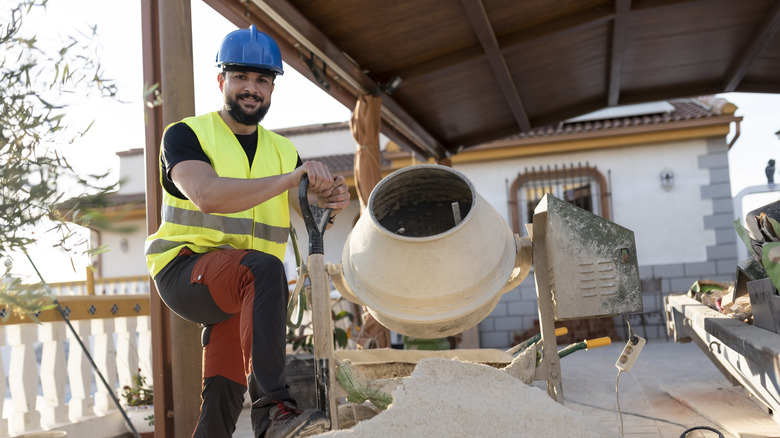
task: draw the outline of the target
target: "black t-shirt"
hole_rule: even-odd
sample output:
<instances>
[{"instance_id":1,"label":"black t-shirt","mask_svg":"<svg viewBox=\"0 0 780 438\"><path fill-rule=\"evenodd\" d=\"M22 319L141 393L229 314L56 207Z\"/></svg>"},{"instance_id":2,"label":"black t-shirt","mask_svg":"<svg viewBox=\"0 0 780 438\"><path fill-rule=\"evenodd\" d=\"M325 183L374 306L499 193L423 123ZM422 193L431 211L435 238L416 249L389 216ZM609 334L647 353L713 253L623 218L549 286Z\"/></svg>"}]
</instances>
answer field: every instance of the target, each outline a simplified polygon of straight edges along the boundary
<instances>
[{"instance_id":1,"label":"black t-shirt","mask_svg":"<svg viewBox=\"0 0 780 438\"><path fill-rule=\"evenodd\" d=\"M166 130L163 140L163 149L161 155L162 186L167 192L180 199L188 199L180 191L170 178L170 168L183 161L196 160L208 163L213 166L209 158L203 150L195 133L186 123L180 122L173 125ZM256 152L258 139L257 129L253 134L245 135L234 134L244 150L251 166ZM302 159L298 156L296 168L302 166Z\"/></svg>"}]
</instances>

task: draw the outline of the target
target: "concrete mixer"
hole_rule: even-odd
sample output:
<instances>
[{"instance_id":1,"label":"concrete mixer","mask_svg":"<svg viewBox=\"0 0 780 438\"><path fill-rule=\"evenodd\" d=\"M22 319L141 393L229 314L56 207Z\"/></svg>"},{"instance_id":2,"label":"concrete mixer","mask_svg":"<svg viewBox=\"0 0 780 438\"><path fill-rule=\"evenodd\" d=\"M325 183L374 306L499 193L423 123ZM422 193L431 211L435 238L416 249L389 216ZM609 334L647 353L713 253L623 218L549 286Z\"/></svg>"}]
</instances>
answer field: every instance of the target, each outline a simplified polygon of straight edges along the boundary
<instances>
[{"instance_id":1,"label":"concrete mixer","mask_svg":"<svg viewBox=\"0 0 780 438\"><path fill-rule=\"evenodd\" d=\"M337 288L347 300L364 306L384 326L403 335L426 339L444 337L460 333L482 321L495 307L503 293L517 286L529 273L532 259L530 238L514 238L508 226L493 208L474 189L471 183L462 174L444 166L425 165L404 168L382 180L372 191L366 211L357 222L345 243L341 264L329 270Z\"/></svg>"},{"instance_id":2,"label":"concrete mixer","mask_svg":"<svg viewBox=\"0 0 780 438\"><path fill-rule=\"evenodd\" d=\"M555 400L563 402L560 367L554 323L561 320L611 316L641 311L642 305L636 251L633 232L548 194L535 209L532 224L527 225L529 238L513 234L507 223L476 191L473 185L461 172L445 166L424 164L403 168L385 177L372 191L365 210L349 235L344 246L341 264L324 264L322 252L322 240L328 212L311 213L312 206L304 206L304 218L309 234L309 259L304 271L310 278L318 406L330 416L332 429L338 429L337 402L333 390L338 385L332 335L332 325L329 301L328 275L337 289L347 300L363 306L384 326L401 334L419 338L433 338L453 335L475 326L491 313L503 294L518 286L533 268L536 283L541 334L541 361L533 372L534 380L547 381L548 393ZM305 186L301 186L301 205L305 204ZM454 350L460 358L467 352Z\"/></svg>"}]
</instances>

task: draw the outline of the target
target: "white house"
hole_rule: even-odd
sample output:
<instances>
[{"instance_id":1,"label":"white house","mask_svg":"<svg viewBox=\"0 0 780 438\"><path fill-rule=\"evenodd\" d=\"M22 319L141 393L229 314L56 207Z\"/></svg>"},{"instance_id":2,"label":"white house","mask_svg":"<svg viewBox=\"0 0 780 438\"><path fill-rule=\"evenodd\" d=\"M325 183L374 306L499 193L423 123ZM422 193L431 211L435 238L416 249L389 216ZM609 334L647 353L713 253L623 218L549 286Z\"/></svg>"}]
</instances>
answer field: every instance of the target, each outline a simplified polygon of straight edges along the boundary
<instances>
[{"instance_id":1,"label":"white house","mask_svg":"<svg viewBox=\"0 0 780 438\"><path fill-rule=\"evenodd\" d=\"M523 234L531 210L545 189L634 231L642 283L647 293L646 310L657 307L660 293L684 292L698 279L733 281L737 262L737 238L731 222L736 218L732 203L727 152L731 145L726 139L742 118L734 116L737 107L721 98L704 97L611 108L464 151L452 157L452 166L470 179L479 193L503 216L516 233ZM137 228L133 234L93 233L93 237L109 248L98 263L103 277L144 275L143 244L146 234L143 210L143 149L134 149L120 154L122 184L116 196L118 205L128 201L133 206L121 221ZM538 315L533 274L518 287L504 295L490 315L479 324L479 339L481 347L506 348L525 332L533 331ZM336 172L346 175L351 183L355 145L347 122L276 130L294 142L302 159L324 160ZM325 260L340 263L343 244L360 211L355 196L352 204L325 235ZM413 156L381 136L383 175L417 162ZM662 316L647 319L647 337L664 337ZM304 223L296 215L293 219L304 253L307 247ZM294 275L294 260L290 249L287 262L289 275ZM622 332L621 319L615 319L616 325L608 335ZM583 327L575 336L596 336Z\"/></svg>"}]
</instances>

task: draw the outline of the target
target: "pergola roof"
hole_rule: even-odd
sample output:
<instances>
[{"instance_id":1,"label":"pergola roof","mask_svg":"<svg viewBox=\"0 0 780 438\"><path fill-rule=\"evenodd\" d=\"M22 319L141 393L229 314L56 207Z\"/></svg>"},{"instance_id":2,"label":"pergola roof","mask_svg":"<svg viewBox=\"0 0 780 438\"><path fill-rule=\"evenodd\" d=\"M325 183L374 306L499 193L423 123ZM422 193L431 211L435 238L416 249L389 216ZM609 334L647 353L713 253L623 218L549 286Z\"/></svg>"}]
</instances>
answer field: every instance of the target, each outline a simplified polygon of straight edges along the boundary
<instances>
[{"instance_id":1,"label":"pergola roof","mask_svg":"<svg viewBox=\"0 0 780 438\"><path fill-rule=\"evenodd\" d=\"M426 157L442 158L476 145L521 133L606 107L734 91L780 93L780 2L765 0L610 0L440 0L384 2L357 0L208 0L205 1L241 28L253 23L280 42L285 61L350 108L363 92L382 95L383 132L399 144Z\"/></svg>"},{"instance_id":2,"label":"pergola roof","mask_svg":"<svg viewBox=\"0 0 780 438\"><path fill-rule=\"evenodd\" d=\"M574 141L590 138L594 135L643 133L675 130L681 125L688 127L695 123L699 126L706 124L729 123L740 118L732 117L736 107L723 99L712 96L702 96L694 98L674 99L641 106L634 109L624 107L611 113L592 113L584 117L554 123L481 145L473 150L502 147L523 147L523 145L536 145L545 141ZM348 122L339 122L295 127L273 130L283 136L306 135L337 130L349 130ZM348 176L352 175L354 168L354 154L349 153L306 158L325 163L334 172ZM387 154L383 154L380 163L382 170L387 172L392 170Z\"/></svg>"}]
</instances>

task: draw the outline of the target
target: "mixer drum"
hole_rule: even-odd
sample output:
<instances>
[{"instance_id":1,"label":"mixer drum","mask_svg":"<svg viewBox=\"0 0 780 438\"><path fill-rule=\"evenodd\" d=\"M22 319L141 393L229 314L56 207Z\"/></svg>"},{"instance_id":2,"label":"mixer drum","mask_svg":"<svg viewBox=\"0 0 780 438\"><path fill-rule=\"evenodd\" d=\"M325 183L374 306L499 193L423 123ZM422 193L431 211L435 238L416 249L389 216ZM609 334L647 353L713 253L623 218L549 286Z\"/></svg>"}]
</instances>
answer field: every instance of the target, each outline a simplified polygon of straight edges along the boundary
<instances>
[{"instance_id":1,"label":"mixer drum","mask_svg":"<svg viewBox=\"0 0 780 438\"><path fill-rule=\"evenodd\" d=\"M343 282L333 281L347 299L368 307L370 313L385 327L402 334L419 338L437 338L457 334L478 324L494 309L502 294L521 282L531 268L530 239L526 245L520 244L503 218L477 193L469 180L461 173L445 166L433 165L418 165L398 170L380 181L370 196L366 210L346 240L342 257Z\"/></svg>"}]
</instances>

